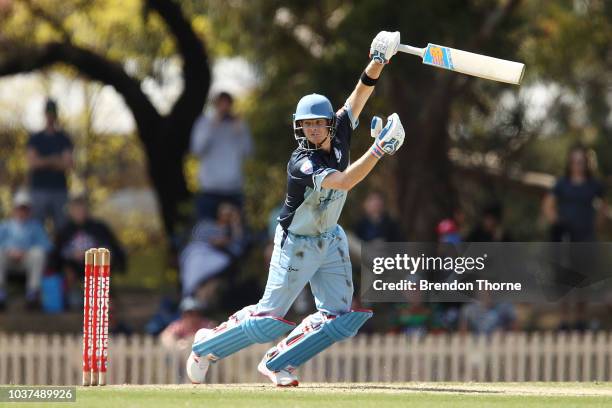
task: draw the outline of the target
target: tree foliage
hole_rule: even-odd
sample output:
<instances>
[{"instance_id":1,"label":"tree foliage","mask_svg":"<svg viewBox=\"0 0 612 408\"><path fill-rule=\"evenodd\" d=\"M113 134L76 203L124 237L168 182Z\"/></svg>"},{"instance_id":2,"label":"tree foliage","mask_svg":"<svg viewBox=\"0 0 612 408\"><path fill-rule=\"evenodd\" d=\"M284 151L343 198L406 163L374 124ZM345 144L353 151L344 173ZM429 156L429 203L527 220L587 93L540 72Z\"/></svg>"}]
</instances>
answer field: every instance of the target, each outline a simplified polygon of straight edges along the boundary
<instances>
[{"instance_id":1,"label":"tree foliage","mask_svg":"<svg viewBox=\"0 0 612 408\"><path fill-rule=\"evenodd\" d=\"M327 95L337 107L341 106L355 85L360 73L366 64L369 44L379 30L401 31L403 42L424 47L429 42L487 53L503 58L516 59L518 41L516 33L524 18L516 12L517 2L471 1L425 2L362 1L354 3L330 0L312 2L289 2L273 1L234 2L231 7L216 8L211 1L205 10L217 28L219 37L231 39L240 54L247 55L259 70L264 82L254 97L250 117L260 143L267 147L258 157L273 163L284 161L295 144L291 136L291 115L299 98L304 94L318 92ZM464 120L466 107L476 105L473 89L494 100L507 87L499 85L483 86L466 77L421 66L418 59L398 54L383 74L373 98L360 119L367 124L372 114L387 115L395 111L402 117L408 136L406 144L395 159L389 160L373 179L379 188L385 189L395 201L400 212L411 216L402 218L402 223L411 238L431 239L436 220L449 213L456 202L456 193L451 182L452 168L448 158L451 124ZM358 157L370 142L365 130L359 130L355 139L353 155Z\"/></svg>"},{"instance_id":2,"label":"tree foliage","mask_svg":"<svg viewBox=\"0 0 612 408\"><path fill-rule=\"evenodd\" d=\"M568 145L580 140L598 153L600 174L609 174L612 169L612 143L609 95L612 81L612 5L607 1L467 0L394 2L377 0L288 2L279 0L181 1L185 24L172 23L162 9L177 3L159 0L69 0L59 3L49 0L14 1L12 10L1 14L3 29L0 35L0 74L29 70L62 60L76 66L79 58L99 55L116 69L115 87L131 89L123 95L135 116L153 184L171 186L158 192L168 232L178 218L178 204L188 196L182 169L188 130L204 102L208 72L194 39L206 37L214 55L240 55L248 58L258 72L261 86L241 102L257 140L257 153L247 172L247 206L252 220L262 226L268 211L282 199L285 162L294 145L290 118L299 97L314 92L326 94L337 108L343 104L367 62L368 46L379 30L400 30L403 42L421 47L430 42L527 63L527 75L521 88L473 78L424 66L414 57L398 54L386 69L361 118L363 124L354 137L353 157L358 157L370 142L366 125L371 115L400 114L407 130L407 142L396 158L385 160L368 180L370 187L384 190L402 216L402 224L411 239L431 239L436 222L459 205L472 205L495 198L508 202L513 213L512 220L522 232L537 210L537 199L520 206L506 184L487 178L484 168L495 168L502 177L528 170L560 174ZM165 82L164 67L181 59L186 85L195 78L197 91L191 87L166 112L143 98L141 85L147 81ZM71 45L70 52L62 51L49 62L41 61L41 51L65 42ZM25 55L38 57L39 64L16 64ZM78 71L108 83L89 67ZM355 198L348 203L349 216L357 207ZM360 197L365 188L360 186L352 197ZM186 166L189 174L195 173L193 163ZM175 122L161 122L174 114ZM176 41L183 34L191 41Z\"/></svg>"},{"instance_id":3,"label":"tree foliage","mask_svg":"<svg viewBox=\"0 0 612 408\"><path fill-rule=\"evenodd\" d=\"M385 115L397 110L408 132L406 144L395 159L388 160L369 179L371 188L383 189L393 200L408 236L414 239L432 239L436 222L459 205L474 213L486 201L499 200L508 203L510 219L522 237L534 238L522 233L530 228L538 210L538 196L516 198L525 190L515 191L497 178L489 179L485 170L492 168L504 178L525 171L538 171L559 174L563 167L567 148L576 141L584 142L598 153L602 173L609 173L610 149L610 45L611 3L602 1L507 1L456 0L443 2L343 1L322 0L313 2L292 2L274 1L232 2L229 7L219 8L214 1L206 3L200 11L209 15L220 38L235 45L237 53L247 56L259 71L263 84L251 99L250 118L260 145L259 159L282 166L294 144L291 136L291 116L297 100L304 94L318 92L326 95L339 107L353 88L367 60L367 51L372 38L380 30L401 31L403 43L422 46L430 42L527 63L527 76L520 88L421 66L417 58L397 54L384 73L360 120L366 124L372 114ZM365 125L354 140L353 156L360 155L369 143ZM530 201L530 205L517 205L518 201Z\"/></svg>"},{"instance_id":4,"label":"tree foliage","mask_svg":"<svg viewBox=\"0 0 612 408\"><path fill-rule=\"evenodd\" d=\"M63 2L25 0L17 3L2 14L3 35L0 41L0 77L51 67L57 64L66 64L87 78L112 86L121 94L134 117L139 137L146 155L148 173L158 198L163 222L167 234L173 235L180 220L179 207L190 197L183 173L182 163L188 149L191 126L204 105L210 81L208 59L201 39L194 30L189 16L184 13L179 4L171 0L123 1L83 1L75 0ZM155 107L149 97L144 93L142 85L148 79L163 81L163 66L181 59L183 88L175 102L164 113Z\"/></svg>"}]
</instances>

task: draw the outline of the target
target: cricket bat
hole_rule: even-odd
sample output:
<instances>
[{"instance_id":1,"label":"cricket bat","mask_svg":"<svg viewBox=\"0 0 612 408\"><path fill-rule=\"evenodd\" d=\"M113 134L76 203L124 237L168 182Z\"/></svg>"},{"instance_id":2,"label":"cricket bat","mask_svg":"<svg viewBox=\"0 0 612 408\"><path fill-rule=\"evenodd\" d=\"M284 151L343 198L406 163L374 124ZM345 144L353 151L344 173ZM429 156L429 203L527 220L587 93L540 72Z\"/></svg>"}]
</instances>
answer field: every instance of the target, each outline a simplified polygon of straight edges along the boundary
<instances>
[{"instance_id":1,"label":"cricket bat","mask_svg":"<svg viewBox=\"0 0 612 408\"><path fill-rule=\"evenodd\" d=\"M420 48L399 44L398 51L422 57L422 63L482 78L513 84L520 84L525 68L524 64L512 61L500 59L456 49L429 43L426 48Z\"/></svg>"}]
</instances>

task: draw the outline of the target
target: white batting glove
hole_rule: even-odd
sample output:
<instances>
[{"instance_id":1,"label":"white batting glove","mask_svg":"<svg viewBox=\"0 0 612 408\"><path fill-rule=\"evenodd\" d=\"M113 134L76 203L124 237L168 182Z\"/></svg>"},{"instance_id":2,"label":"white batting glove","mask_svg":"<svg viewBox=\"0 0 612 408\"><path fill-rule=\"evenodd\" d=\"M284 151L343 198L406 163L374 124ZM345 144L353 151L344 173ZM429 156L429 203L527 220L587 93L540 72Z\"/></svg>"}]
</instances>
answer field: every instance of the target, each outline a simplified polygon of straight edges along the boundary
<instances>
[{"instance_id":1,"label":"white batting glove","mask_svg":"<svg viewBox=\"0 0 612 408\"><path fill-rule=\"evenodd\" d=\"M400 42L400 34L397 30L396 32L380 31L373 40L369 51L370 58L380 63L388 63L393 56L397 53Z\"/></svg>"},{"instance_id":2,"label":"white batting glove","mask_svg":"<svg viewBox=\"0 0 612 408\"><path fill-rule=\"evenodd\" d=\"M371 123L371 137L376 139L381 132L383 127L383 121L380 117L376 116L373 116Z\"/></svg>"},{"instance_id":3,"label":"white batting glove","mask_svg":"<svg viewBox=\"0 0 612 408\"><path fill-rule=\"evenodd\" d=\"M387 118L387 122L384 128L382 126L382 120L380 117L374 116L371 123L371 136L376 139L370 150L371 154L379 160L384 154L393 155L403 144L405 136L405 132L397 113L394 113Z\"/></svg>"}]
</instances>

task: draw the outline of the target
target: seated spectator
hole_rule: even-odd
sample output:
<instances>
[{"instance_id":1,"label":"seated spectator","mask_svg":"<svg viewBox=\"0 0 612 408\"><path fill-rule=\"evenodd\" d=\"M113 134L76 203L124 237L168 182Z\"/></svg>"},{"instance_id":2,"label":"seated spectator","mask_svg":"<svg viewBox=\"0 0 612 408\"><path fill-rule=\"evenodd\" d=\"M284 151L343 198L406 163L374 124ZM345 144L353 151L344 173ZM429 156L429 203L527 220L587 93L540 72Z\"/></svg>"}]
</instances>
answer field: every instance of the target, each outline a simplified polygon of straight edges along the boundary
<instances>
[{"instance_id":1,"label":"seated spectator","mask_svg":"<svg viewBox=\"0 0 612 408\"><path fill-rule=\"evenodd\" d=\"M437 226L436 230L438 237L438 241L441 243L446 243L457 244L461 243L461 238L457 224L454 220L450 218L442 219Z\"/></svg>"},{"instance_id":2,"label":"seated spectator","mask_svg":"<svg viewBox=\"0 0 612 408\"><path fill-rule=\"evenodd\" d=\"M42 276L47 254L51 247L50 241L41 223L31 217L31 197L27 191L20 191L14 196L12 217L0 223L0 309L4 309L6 305L7 295L5 287L6 276L9 269L26 273L26 304L29 309L37 308L39 304L39 294Z\"/></svg>"},{"instance_id":3,"label":"seated spectator","mask_svg":"<svg viewBox=\"0 0 612 408\"><path fill-rule=\"evenodd\" d=\"M158 335L172 322L180 318L180 313L177 304L171 296L163 296L155 313L145 325L145 333L152 335Z\"/></svg>"},{"instance_id":4,"label":"seated spectator","mask_svg":"<svg viewBox=\"0 0 612 408\"><path fill-rule=\"evenodd\" d=\"M207 301L206 297L211 291L201 287L206 283L209 289L214 283L214 279L228 269L235 260L244 254L247 242L245 238L245 234L241 219L240 212L237 207L229 203L223 203L219 206L217 220L202 220L194 227L192 238L180 255L180 276L183 296L195 296L198 291L205 292L201 294L200 301Z\"/></svg>"},{"instance_id":5,"label":"seated spectator","mask_svg":"<svg viewBox=\"0 0 612 408\"><path fill-rule=\"evenodd\" d=\"M186 297L181 302L180 307L181 315L179 319L174 321L163 330L160 335L160 342L168 349L184 351L190 350L195 334L200 328L213 328L217 325L214 321L204 318L201 314L204 306L192 297Z\"/></svg>"},{"instance_id":6,"label":"seated spectator","mask_svg":"<svg viewBox=\"0 0 612 408\"><path fill-rule=\"evenodd\" d=\"M53 263L57 270L64 272L68 306L75 308L82 307L82 295L80 287L83 279L85 252L91 248L104 247L110 250L112 259L113 271L120 271L125 269L126 259L125 253L112 231L105 223L90 216L87 200L82 195L71 199L68 206L68 219L65 225L58 232L56 237L55 248L53 255Z\"/></svg>"},{"instance_id":7,"label":"seated spectator","mask_svg":"<svg viewBox=\"0 0 612 408\"><path fill-rule=\"evenodd\" d=\"M391 218L385 208L386 204L384 198L380 192L370 192L366 198L363 205L364 214L360 221L355 225L355 232L358 238L364 242L369 242L377 240L385 242L398 242L402 240L400 231L397 226L399 224Z\"/></svg>"},{"instance_id":8,"label":"seated spectator","mask_svg":"<svg viewBox=\"0 0 612 408\"><path fill-rule=\"evenodd\" d=\"M404 292L405 301L401 303L393 303L391 310L388 312L391 333L417 335L422 336L431 333L438 333L453 330L451 309L446 307L441 303L436 303L426 302L425 292L418 290L413 290ZM419 279L413 275L409 275L405 279L417 283Z\"/></svg>"},{"instance_id":9,"label":"seated spectator","mask_svg":"<svg viewBox=\"0 0 612 408\"><path fill-rule=\"evenodd\" d=\"M480 299L476 302L466 304L461 311L459 329L463 332L471 332L477 334L490 334L496 331L503 330L511 330L515 329L517 319L515 306L513 304L506 302L495 303L491 301L490 295L485 292L480 295Z\"/></svg>"},{"instance_id":10,"label":"seated spectator","mask_svg":"<svg viewBox=\"0 0 612 408\"><path fill-rule=\"evenodd\" d=\"M467 242L507 242L512 241L512 239L503 228L502 221L502 217L503 209L499 203L491 203L484 209L479 222L475 228L469 233L466 239Z\"/></svg>"},{"instance_id":11,"label":"seated spectator","mask_svg":"<svg viewBox=\"0 0 612 408\"><path fill-rule=\"evenodd\" d=\"M431 306L436 304L429 304L420 302L393 303L393 311L390 315L391 319L391 333L400 334L416 334L422 336L427 334L432 323L434 313Z\"/></svg>"}]
</instances>

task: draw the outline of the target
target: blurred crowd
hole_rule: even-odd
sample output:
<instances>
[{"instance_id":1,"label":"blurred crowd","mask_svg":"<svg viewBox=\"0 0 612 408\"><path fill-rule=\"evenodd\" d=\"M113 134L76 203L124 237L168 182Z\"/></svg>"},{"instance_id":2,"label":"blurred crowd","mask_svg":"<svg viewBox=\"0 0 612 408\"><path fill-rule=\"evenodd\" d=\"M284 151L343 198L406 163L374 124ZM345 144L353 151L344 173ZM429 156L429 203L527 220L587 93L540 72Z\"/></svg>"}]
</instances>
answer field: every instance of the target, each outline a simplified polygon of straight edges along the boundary
<instances>
[{"instance_id":1,"label":"blurred crowd","mask_svg":"<svg viewBox=\"0 0 612 408\"><path fill-rule=\"evenodd\" d=\"M199 160L198 191L194 205L193 227L178 249L179 287L172 298L164 298L146 326L146 332L160 335L163 345L187 349L196 330L202 327L214 327L218 318L244 305L257 301L262 288L261 276L253 277L244 274L246 260L259 259L262 277L267 270L279 207L270 213L268 230L259 232L250 230L244 211L244 163L253 154L253 142L247 123L235 114L233 96L223 91L212 100L212 107L194 123L191 138L191 153ZM28 309L58 312L65 310L81 310L83 301L82 288L85 250L94 247L110 248L113 259L113 272L126 270L126 254L113 232L104 222L91 216L87 195L69 196L66 179L73 166L73 146L70 136L58 125L58 106L52 99L45 104L46 127L30 136L27 145L28 183L14 193L11 215L0 222L0 313L17 293L7 291L7 280L23 281L25 304ZM517 304L496 302L486 295L469 304L427 302L414 292L403 303L375 305L383 310L368 330L420 334L457 331L488 334L496 331L522 329ZM547 223L551 241L596 241L597 224L604 221L607 213L603 185L594 175L588 151L580 145L569 150L566 170L542 201L542 215ZM363 200L361 214L352 225L346 225L356 279L355 306L359 306L359 259L361 246L382 242L405 242L400 221L392 216L384 192L370 191ZM504 227L504 208L500 201L492 199L467 224L464 212L459 208L438 222L436 231L439 242L455 244L463 242L513 242L513 237ZM595 327L586 317L587 304L563 305L559 329L582 329ZM311 296L304 292L296 301L292 312L302 316L313 308Z\"/></svg>"},{"instance_id":2,"label":"blurred crowd","mask_svg":"<svg viewBox=\"0 0 612 408\"><path fill-rule=\"evenodd\" d=\"M58 120L58 106L54 100L48 99L44 107L45 127L41 131L31 134L28 140L25 154L28 170L27 183L16 191L13 198L10 216L0 222L0 311L4 311L14 295L7 290L7 280L25 281L25 305L28 310L43 310L49 312L57 312L67 309L82 310L83 300L82 287L85 251L93 247L104 247L110 249L113 255L114 270L120 271L125 269L126 256L116 237L106 223L91 216L86 195L69 195L67 177L73 166L73 144L70 137L60 126Z\"/></svg>"}]
</instances>

